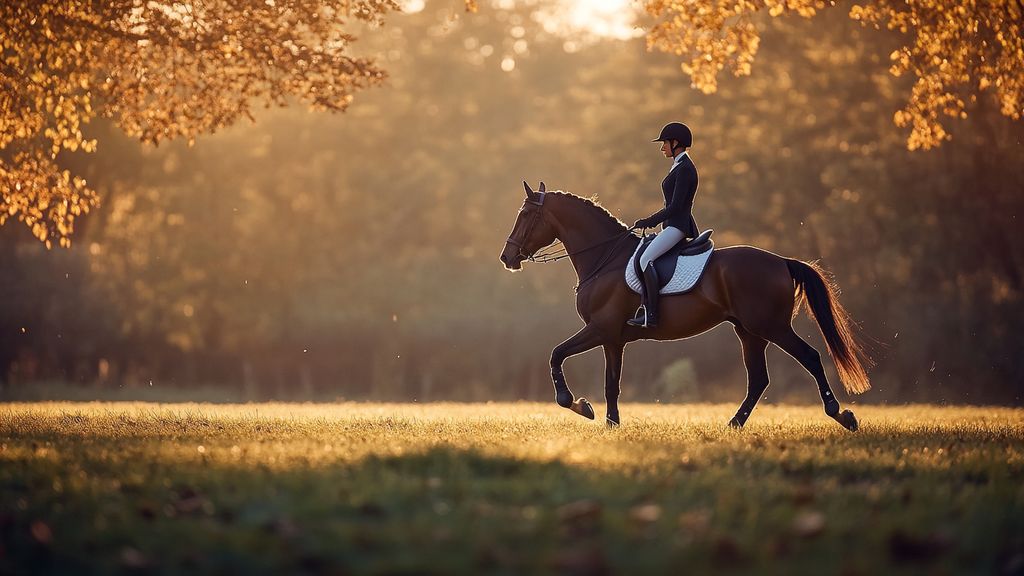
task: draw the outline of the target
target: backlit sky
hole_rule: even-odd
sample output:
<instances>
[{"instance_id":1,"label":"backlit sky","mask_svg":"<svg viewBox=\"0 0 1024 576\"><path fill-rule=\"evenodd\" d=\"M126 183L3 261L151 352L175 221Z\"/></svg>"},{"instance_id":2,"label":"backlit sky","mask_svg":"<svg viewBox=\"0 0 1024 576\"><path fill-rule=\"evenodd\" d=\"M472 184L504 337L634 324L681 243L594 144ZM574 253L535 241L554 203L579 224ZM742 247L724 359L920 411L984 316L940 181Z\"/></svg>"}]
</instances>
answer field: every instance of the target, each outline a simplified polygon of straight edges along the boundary
<instances>
[{"instance_id":1,"label":"backlit sky","mask_svg":"<svg viewBox=\"0 0 1024 576\"><path fill-rule=\"evenodd\" d=\"M601 38L630 39L642 33L635 26L635 15L639 5L638 0L555 0L538 8L539 19L547 32L575 36L591 36ZM414 13L425 8L425 0L405 0L402 4L405 12ZM493 0L497 8L510 9L516 0Z\"/></svg>"}]
</instances>

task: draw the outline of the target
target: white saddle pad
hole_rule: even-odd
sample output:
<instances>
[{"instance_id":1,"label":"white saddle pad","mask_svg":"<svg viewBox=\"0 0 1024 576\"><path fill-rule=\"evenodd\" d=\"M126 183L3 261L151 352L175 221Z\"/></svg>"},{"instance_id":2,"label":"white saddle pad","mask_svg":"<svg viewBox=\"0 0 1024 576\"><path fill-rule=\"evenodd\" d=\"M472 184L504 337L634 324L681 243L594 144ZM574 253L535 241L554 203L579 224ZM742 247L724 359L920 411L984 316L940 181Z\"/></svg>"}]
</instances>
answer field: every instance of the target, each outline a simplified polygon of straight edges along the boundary
<instances>
[{"instance_id":1,"label":"white saddle pad","mask_svg":"<svg viewBox=\"0 0 1024 576\"><path fill-rule=\"evenodd\" d=\"M708 250L701 254L690 256L680 256L673 276L667 284L659 290L659 294L676 294L691 290L701 277L702 273L713 250ZM625 272L625 281L632 290L638 294L642 294L642 279L638 278L634 269L634 262L637 257L641 246L638 246L632 257L627 262Z\"/></svg>"}]
</instances>

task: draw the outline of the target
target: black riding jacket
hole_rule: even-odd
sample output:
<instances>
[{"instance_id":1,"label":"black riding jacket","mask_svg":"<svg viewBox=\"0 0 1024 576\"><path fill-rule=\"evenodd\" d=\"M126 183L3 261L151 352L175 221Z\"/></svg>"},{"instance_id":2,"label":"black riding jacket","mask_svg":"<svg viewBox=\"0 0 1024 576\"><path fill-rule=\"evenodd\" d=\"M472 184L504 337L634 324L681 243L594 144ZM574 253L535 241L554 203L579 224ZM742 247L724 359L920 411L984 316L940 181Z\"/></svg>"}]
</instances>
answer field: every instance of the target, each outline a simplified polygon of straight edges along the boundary
<instances>
[{"instance_id":1,"label":"black riding jacket","mask_svg":"<svg viewBox=\"0 0 1024 576\"><path fill-rule=\"evenodd\" d=\"M695 166L687 153L662 181L662 188L665 199L665 208L642 220L649 228L663 222L663 227L672 226L678 228L689 238L695 238L699 233L695 220L692 215L692 208L698 185L698 176Z\"/></svg>"}]
</instances>

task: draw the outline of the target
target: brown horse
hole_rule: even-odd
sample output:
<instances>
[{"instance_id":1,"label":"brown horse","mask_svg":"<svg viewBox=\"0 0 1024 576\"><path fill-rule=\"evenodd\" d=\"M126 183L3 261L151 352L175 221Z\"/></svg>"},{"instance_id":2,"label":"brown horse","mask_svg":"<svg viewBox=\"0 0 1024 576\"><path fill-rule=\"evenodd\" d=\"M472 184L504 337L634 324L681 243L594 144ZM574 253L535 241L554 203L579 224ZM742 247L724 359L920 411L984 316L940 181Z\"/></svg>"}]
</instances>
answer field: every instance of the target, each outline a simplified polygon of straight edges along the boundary
<instances>
[{"instance_id":1,"label":"brown horse","mask_svg":"<svg viewBox=\"0 0 1024 576\"><path fill-rule=\"evenodd\" d=\"M499 259L509 271L520 270L522 262L559 239L578 276L576 309L586 326L552 350L550 365L557 403L593 420L594 410L586 399L573 397L561 369L565 359L603 345L606 364L605 392L608 426L617 426L620 420L617 403L624 346L635 340L676 340L700 334L725 321L732 323L739 338L748 379L746 397L729 425L742 428L769 383L765 352L771 342L796 359L816 380L826 414L849 430L856 431L859 423L851 410L842 410L829 385L818 351L794 333L791 323L802 303L806 302L822 333L846 391L858 394L871 388L865 370L868 360L853 336L851 320L837 299L837 290L815 264L786 258L747 245L715 249L697 286L684 294L662 296L660 322L656 328L633 327L625 324L639 304L639 296L628 287L623 278L625 267L640 239L603 208L586 199L565 192L546 192L543 182L536 193L524 182L526 198Z\"/></svg>"}]
</instances>

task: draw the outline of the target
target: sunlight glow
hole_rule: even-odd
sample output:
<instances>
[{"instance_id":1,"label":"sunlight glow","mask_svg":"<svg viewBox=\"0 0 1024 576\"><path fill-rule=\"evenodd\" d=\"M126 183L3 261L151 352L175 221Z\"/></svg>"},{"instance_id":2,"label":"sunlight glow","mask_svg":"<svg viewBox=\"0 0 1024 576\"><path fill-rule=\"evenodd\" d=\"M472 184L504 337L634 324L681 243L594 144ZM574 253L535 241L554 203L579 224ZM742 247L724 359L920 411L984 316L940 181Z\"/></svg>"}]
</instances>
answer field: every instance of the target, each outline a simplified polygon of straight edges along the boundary
<instances>
[{"instance_id":1,"label":"sunlight glow","mask_svg":"<svg viewBox=\"0 0 1024 576\"><path fill-rule=\"evenodd\" d=\"M575 37L588 43L592 41L607 39L628 40L643 35L643 30L637 25L637 15L640 5L637 0L548 0L537 3L533 17L548 33L564 37ZM401 11L409 15L425 10L426 0L398 0ZM515 8L515 0L492 0L493 8L508 11ZM526 30L521 26L517 26L512 29L513 38L521 38Z\"/></svg>"},{"instance_id":2,"label":"sunlight glow","mask_svg":"<svg viewBox=\"0 0 1024 576\"><path fill-rule=\"evenodd\" d=\"M632 0L560 0L545 6L541 6L534 16L547 32L561 36L578 35L588 36L592 39L611 39L626 40L640 36L644 32L637 26L637 14L638 4Z\"/></svg>"},{"instance_id":3,"label":"sunlight glow","mask_svg":"<svg viewBox=\"0 0 1024 576\"><path fill-rule=\"evenodd\" d=\"M408 14L413 14L422 11L425 7L425 0L400 0L399 4L401 11Z\"/></svg>"}]
</instances>

